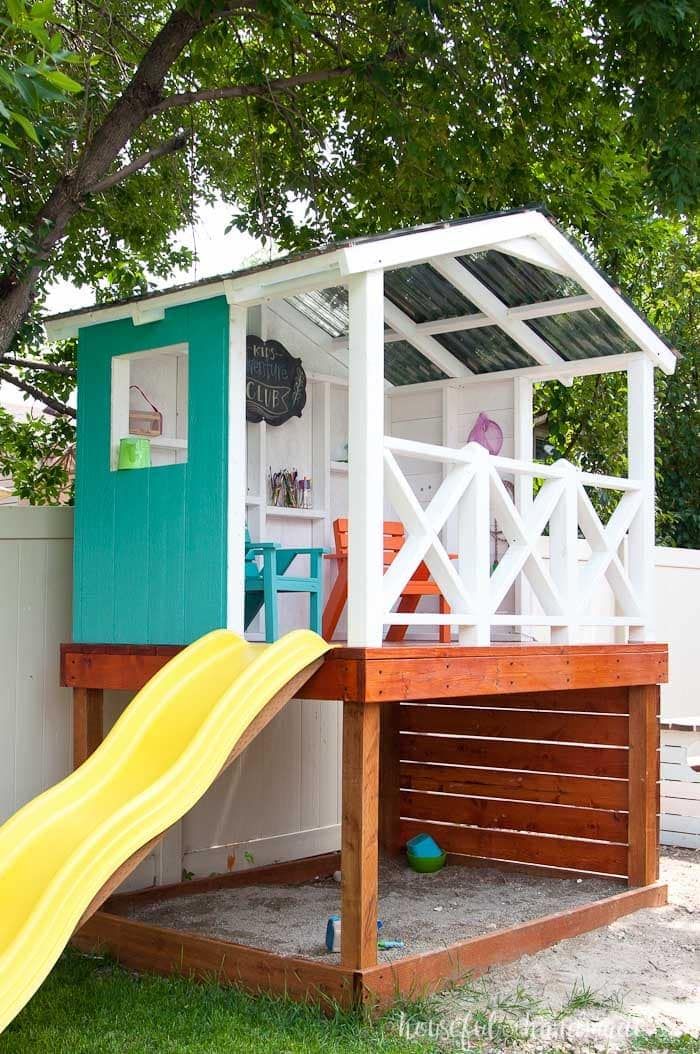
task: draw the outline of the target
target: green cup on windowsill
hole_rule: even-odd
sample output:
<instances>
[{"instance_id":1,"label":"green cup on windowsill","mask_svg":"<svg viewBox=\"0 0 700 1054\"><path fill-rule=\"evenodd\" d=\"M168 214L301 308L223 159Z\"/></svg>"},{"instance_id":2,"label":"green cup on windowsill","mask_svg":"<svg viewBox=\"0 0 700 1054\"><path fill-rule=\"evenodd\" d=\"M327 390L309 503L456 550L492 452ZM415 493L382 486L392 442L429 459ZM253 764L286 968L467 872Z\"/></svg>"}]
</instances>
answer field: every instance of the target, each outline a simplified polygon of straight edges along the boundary
<instances>
[{"instance_id":1,"label":"green cup on windowsill","mask_svg":"<svg viewBox=\"0 0 700 1054\"><path fill-rule=\"evenodd\" d=\"M118 470L150 468L151 462L150 441L146 438L129 436L121 439L119 447Z\"/></svg>"}]
</instances>

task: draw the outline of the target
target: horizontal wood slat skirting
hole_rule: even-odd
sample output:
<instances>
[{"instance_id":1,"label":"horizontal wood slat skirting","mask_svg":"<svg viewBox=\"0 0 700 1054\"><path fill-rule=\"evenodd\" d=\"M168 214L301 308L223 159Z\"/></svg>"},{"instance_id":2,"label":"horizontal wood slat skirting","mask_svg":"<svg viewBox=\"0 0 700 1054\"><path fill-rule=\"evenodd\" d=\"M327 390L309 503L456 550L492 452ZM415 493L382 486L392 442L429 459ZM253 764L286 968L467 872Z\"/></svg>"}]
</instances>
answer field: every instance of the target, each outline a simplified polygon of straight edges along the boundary
<instances>
[{"instance_id":1,"label":"horizontal wood slat skirting","mask_svg":"<svg viewBox=\"0 0 700 1054\"><path fill-rule=\"evenodd\" d=\"M410 819L528 832L562 835L572 837L627 843L628 825L626 813L561 805L532 806L530 802L515 802L450 795L404 791L401 796L401 809L403 814Z\"/></svg>"},{"instance_id":2,"label":"horizontal wood slat skirting","mask_svg":"<svg viewBox=\"0 0 700 1054\"><path fill-rule=\"evenodd\" d=\"M627 872L627 845L596 841L472 827L463 827L402 818L400 826L401 834L404 841L419 833L430 832L442 848L449 853L473 855L495 860L516 861L553 867L561 867L587 874L606 874L623 877Z\"/></svg>"},{"instance_id":3,"label":"horizontal wood slat skirting","mask_svg":"<svg viewBox=\"0 0 700 1054\"><path fill-rule=\"evenodd\" d=\"M595 714L557 714L535 711L513 711L445 706L424 706L412 704L400 706L400 730L406 731L520 740L567 742L597 745L628 746L628 720L626 716Z\"/></svg>"},{"instance_id":4,"label":"horizontal wood slat skirting","mask_svg":"<svg viewBox=\"0 0 700 1054\"><path fill-rule=\"evenodd\" d=\"M626 779L608 779L545 773L536 773L408 762L403 760L400 764L401 786L409 790L430 791L507 799L518 801L550 803L619 811L626 811L628 807L628 784Z\"/></svg>"},{"instance_id":5,"label":"horizontal wood slat skirting","mask_svg":"<svg viewBox=\"0 0 700 1054\"><path fill-rule=\"evenodd\" d=\"M567 711L588 714L605 714L628 715L628 694L626 686L606 687L608 688L570 689L564 692L555 691L522 692L503 694L489 694L488 707L545 712ZM430 699L418 700L424 705L445 706L443 705L483 708L483 696L452 696L447 699Z\"/></svg>"},{"instance_id":6,"label":"horizontal wood slat skirting","mask_svg":"<svg viewBox=\"0 0 700 1054\"><path fill-rule=\"evenodd\" d=\"M627 774L627 750L623 748L553 743L537 743L508 740L486 739L404 733L400 735L402 760L459 765L475 765L491 768L524 770L614 778L625 778Z\"/></svg>"},{"instance_id":7,"label":"horizontal wood slat skirting","mask_svg":"<svg viewBox=\"0 0 700 1054\"><path fill-rule=\"evenodd\" d=\"M428 830L448 853L628 878L632 885L645 885L659 876L651 869L658 808L658 738L650 730L657 720L653 707L659 689L630 688L589 690L572 700L573 692L559 692L559 705L588 706L591 712L537 709L537 694L526 696L530 709L508 708L508 697L474 697L470 706L441 703L403 703L398 706L397 735L400 831L402 841ZM636 802L634 817L630 819L630 779L643 788L644 800ZM633 709L633 713L604 713L605 705ZM544 708L553 704L547 693L541 700ZM633 753L628 745L632 734L636 745Z\"/></svg>"}]
</instances>

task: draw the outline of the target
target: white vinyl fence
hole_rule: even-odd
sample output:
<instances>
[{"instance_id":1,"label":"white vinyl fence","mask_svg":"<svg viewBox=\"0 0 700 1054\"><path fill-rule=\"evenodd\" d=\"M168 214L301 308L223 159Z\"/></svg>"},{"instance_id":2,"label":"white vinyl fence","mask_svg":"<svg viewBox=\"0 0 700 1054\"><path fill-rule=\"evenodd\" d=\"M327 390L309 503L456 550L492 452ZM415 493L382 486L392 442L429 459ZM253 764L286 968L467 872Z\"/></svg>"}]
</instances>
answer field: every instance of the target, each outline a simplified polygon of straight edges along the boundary
<instances>
[{"instance_id":1,"label":"white vinyl fence","mask_svg":"<svg viewBox=\"0 0 700 1054\"><path fill-rule=\"evenodd\" d=\"M71 623L73 509L10 506L0 509L0 823L19 807L68 773L71 762L71 691L59 687L59 643L70 639Z\"/></svg>"},{"instance_id":2,"label":"white vinyl fence","mask_svg":"<svg viewBox=\"0 0 700 1054\"><path fill-rule=\"evenodd\" d=\"M700 669L698 636L700 632L700 550L656 548L656 623L658 639L668 641L670 652L670 683L662 688L661 825L661 843L700 849L700 772L695 772L688 763L689 759L700 756Z\"/></svg>"}]
</instances>

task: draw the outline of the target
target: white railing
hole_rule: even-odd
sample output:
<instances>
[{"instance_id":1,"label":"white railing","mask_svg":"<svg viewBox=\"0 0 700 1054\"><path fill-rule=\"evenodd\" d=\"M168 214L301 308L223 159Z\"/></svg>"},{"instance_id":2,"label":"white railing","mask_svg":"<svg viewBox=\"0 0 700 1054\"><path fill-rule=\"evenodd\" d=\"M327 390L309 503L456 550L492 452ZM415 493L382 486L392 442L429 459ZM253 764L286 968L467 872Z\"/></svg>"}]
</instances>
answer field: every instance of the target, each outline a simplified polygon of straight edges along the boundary
<instances>
[{"instance_id":1,"label":"white railing","mask_svg":"<svg viewBox=\"0 0 700 1054\"><path fill-rule=\"evenodd\" d=\"M643 604L648 569L642 563L654 553L640 554L637 546L632 547L638 566L626 566L623 558L624 542L642 509L645 491L640 481L582 472L564 459L548 466L491 455L476 442L457 449L389 437L384 438L385 495L406 528L406 543L385 572L382 585L382 617L385 624L431 625L448 624L457 627L461 644L489 644L492 626L550 626L552 642L571 643L579 640L583 626L629 627L630 636L640 640L649 615ZM394 612L393 607L422 560L450 606L450 614ZM444 464L444 479L426 509L422 507L397 461L397 455ZM617 492L621 495L606 524L600 520L586 487ZM615 615L592 614L592 603L601 582L606 579L615 598ZM495 520L508 548L496 562L491 551L491 529ZM503 477L530 479L530 486L518 487L518 502L512 496ZM518 606L514 612L498 612L509 592L514 592ZM519 610L528 591L520 587L526 581L536 602L529 611ZM591 554L584 564L579 563L581 533L588 543ZM540 540L548 526L549 562L542 558ZM440 533L456 540L450 555ZM543 481L535 497L533 481Z\"/></svg>"}]
</instances>

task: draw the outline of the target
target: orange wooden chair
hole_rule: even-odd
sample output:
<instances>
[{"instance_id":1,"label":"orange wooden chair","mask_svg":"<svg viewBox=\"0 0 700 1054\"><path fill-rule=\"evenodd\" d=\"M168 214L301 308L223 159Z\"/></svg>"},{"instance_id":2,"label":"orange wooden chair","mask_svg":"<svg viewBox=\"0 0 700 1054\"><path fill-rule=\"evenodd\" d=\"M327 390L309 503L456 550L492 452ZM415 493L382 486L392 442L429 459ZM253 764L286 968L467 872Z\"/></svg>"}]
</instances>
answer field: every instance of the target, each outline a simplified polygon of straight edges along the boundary
<instances>
[{"instance_id":1,"label":"orange wooden chair","mask_svg":"<svg viewBox=\"0 0 700 1054\"><path fill-rule=\"evenodd\" d=\"M348 518L337 518L333 524L336 552L325 557L337 562L337 577L328 597L323 616L322 632L325 640L331 641L347 601L348 591ZM438 596L440 613L449 613L449 607L437 584L431 579L429 570L425 563L421 562L410 581L406 584L401 594L397 611L404 613L415 612L422 596ZM404 543L405 537L404 524L394 521L384 521L384 568L389 566ZM389 628L385 639L388 643L404 640L408 625L394 625ZM439 639L443 644L451 641L451 629L449 625L440 625L439 630Z\"/></svg>"}]
</instances>

